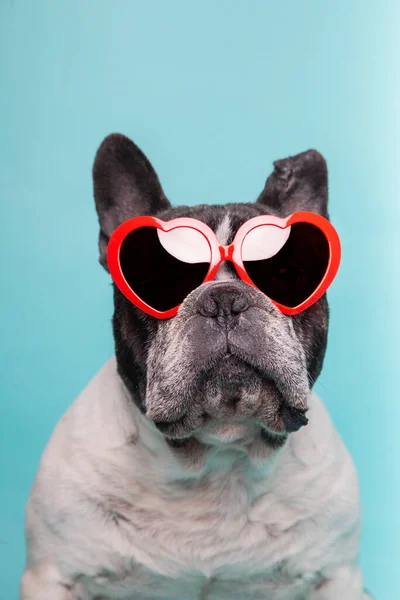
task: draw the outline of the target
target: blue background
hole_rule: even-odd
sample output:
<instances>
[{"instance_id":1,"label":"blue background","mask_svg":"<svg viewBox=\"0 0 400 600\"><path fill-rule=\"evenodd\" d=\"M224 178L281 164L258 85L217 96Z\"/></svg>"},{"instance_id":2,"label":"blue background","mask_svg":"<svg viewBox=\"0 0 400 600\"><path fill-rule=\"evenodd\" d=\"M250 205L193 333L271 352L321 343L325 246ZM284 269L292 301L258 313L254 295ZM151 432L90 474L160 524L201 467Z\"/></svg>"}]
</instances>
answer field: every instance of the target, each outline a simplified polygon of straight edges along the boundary
<instances>
[{"instance_id":1,"label":"blue background","mask_svg":"<svg viewBox=\"0 0 400 600\"><path fill-rule=\"evenodd\" d=\"M330 213L344 243L342 268L329 294L332 311L330 342L324 370L317 386L355 460L359 472L364 510L362 561L366 583L379 600L396 600L400 549L398 461L400 441L397 431L400 413L397 398L399 270L398 232L399 136L399 17L394 1L350 0L256 1L202 0L201 4L182 0L113 1L93 0L2 0L0 4L0 81L1 321L0 392L1 396L0 597L14 600L24 560L23 521L24 506L42 450L59 416L113 351L110 322L112 307L110 280L97 263L97 224L92 196L91 167L95 151L105 135L116 130L132 137L149 156L159 174L166 193L174 204L253 200L272 169L272 160L315 147L326 156L330 172Z\"/></svg>"}]
</instances>

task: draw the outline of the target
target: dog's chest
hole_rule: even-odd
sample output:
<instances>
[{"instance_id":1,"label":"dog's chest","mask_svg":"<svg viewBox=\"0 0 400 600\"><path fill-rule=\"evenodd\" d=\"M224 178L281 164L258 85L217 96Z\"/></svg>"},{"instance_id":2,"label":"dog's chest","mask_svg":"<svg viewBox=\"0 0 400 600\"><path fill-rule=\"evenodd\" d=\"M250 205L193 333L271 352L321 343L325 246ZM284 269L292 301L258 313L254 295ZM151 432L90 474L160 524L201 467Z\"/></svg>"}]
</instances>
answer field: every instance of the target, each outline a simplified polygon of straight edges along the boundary
<instances>
[{"instance_id":1,"label":"dog's chest","mask_svg":"<svg viewBox=\"0 0 400 600\"><path fill-rule=\"evenodd\" d=\"M242 599L252 593L252 598L270 597L274 600L291 600L302 598L312 577L299 568L297 558L305 549L304 537L294 528L284 531L275 525L282 516L277 511L276 499L270 494L261 499L261 505L270 505L270 518L260 517L260 499L254 499L240 473L233 470L222 478L201 482L197 485L178 485L164 490L153 484L147 489L140 483L132 494L117 495L109 494L103 507L108 513L108 522L103 532L107 540L107 550L95 552L96 574L91 580L89 598L132 600L136 598L148 599L152 598L197 600L202 599Z\"/></svg>"}]
</instances>

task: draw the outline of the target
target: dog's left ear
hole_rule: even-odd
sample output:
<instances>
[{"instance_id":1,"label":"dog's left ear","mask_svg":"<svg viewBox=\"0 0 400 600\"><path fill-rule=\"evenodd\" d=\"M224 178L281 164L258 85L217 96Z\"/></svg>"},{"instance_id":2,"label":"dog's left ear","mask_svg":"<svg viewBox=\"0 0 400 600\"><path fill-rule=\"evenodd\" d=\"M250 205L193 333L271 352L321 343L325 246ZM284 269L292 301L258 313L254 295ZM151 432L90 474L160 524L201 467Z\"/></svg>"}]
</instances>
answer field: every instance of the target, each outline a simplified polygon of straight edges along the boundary
<instances>
[{"instance_id":1,"label":"dog's left ear","mask_svg":"<svg viewBox=\"0 0 400 600\"><path fill-rule=\"evenodd\" d=\"M315 150L309 150L291 157L275 161L273 173L268 177L264 189L257 200L257 203L266 205L278 211L281 216L286 216L294 212L303 211L314 212L328 218L328 179L326 162L323 156Z\"/></svg>"},{"instance_id":2,"label":"dog's left ear","mask_svg":"<svg viewBox=\"0 0 400 600\"><path fill-rule=\"evenodd\" d=\"M109 239L116 228L125 221L136 216L152 216L171 206L163 191L158 178L150 162L139 148L128 138L120 134L111 134L104 139L97 152L93 167L94 197L100 225L99 245L100 253L100 262L107 271L107 248Z\"/></svg>"}]
</instances>

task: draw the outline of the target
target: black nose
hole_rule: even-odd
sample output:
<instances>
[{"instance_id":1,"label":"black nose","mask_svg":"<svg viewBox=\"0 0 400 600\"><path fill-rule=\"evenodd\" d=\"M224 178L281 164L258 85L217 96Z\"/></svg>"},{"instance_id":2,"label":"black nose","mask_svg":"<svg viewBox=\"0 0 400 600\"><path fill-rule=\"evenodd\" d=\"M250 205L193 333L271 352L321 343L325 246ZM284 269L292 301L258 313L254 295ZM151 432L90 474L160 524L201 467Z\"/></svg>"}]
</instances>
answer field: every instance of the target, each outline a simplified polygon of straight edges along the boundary
<instances>
[{"instance_id":1,"label":"black nose","mask_svg":"<svg viewBox=\"0 0 400 600\"><path fill-rule=\"evenodd\" d=\"M217 282L206 285L202 291L197 301L197 306L198 310L203 316L215 318L219 321L227 322L231 321L234 317L245 311L249 308L249 295L246 290L244 284L233 282Z\"/></svg>"}]
</instances>

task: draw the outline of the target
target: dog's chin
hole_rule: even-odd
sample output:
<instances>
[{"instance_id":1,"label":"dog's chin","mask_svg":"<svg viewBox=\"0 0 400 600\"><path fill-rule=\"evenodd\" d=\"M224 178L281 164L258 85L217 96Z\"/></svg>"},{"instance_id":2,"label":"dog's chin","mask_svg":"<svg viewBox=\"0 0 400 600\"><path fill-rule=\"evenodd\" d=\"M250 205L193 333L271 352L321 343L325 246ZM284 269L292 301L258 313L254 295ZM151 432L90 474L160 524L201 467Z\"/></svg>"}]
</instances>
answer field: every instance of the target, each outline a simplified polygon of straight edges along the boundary
<instances>
[{"instance_id":1,"label":"dog's chin","mask_svg":"<svg viewBox=\"0 0 400 600\"><path fill-rule=\"evenodd\" d=\"M273 382L266 380L250 366L229 356L210 372L205 382L203 393L203 405L204 409L202 426L192 436L204 445L221 447L225 446L244 447L260 442L279 446L285 440L286 436L280 415L281 403L278 390Z\"/></svg>"},{"instance_id":2,"label":"dog's chin","mask_svg":"<svg viewBox=\"0 0 400 600\"><path fill-rule=\"evenodd\" d=\"M226 446L242 447L252 443L257 440L261 440L263 430L260 423L255 419L249 419L243 420L232 418L211 419L205 421L204 425L192 436L204 445L221 447Z\"/></svg>"}]
</instances>

